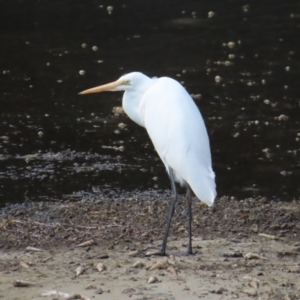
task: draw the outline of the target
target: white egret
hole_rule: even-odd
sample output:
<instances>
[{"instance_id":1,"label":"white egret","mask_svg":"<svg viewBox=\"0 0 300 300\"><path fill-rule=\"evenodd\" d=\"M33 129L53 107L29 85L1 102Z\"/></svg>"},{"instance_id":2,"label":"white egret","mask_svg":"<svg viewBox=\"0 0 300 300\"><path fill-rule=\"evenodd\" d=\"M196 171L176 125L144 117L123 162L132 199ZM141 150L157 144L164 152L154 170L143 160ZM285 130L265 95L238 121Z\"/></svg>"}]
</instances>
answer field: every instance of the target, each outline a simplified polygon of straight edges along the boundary
<instances>
[{"instance_id":1,"label":"white egret","mask_svg":"<svg viewBox=\"0 0 300 300\"><path fill-rule=\"evenodd\" d=\"M208 134L200 112L193 100L182 85L175 80L167 77L155 78L150 78L143 74L138 72L132 72L121 77L116 81L83 91L79 94L86 94L107 91L125 91L122 102L124 110L129 117L135 122L146 129L153 144L161 159L165 166L171 180L172 198L167 219L166 227L161 250L154 254L165 255L168 234L177 198L177 193L175 185L175 180L187 188L188 229L189 242L188 245L188 254L192 254L192 244L191 240L192 236L191 224L192 216L191 206L192 202L192 191L197 198L210 206L213 204L216 194L215 176L211 164L211 155Z\"/></svg>"}]
</instances>

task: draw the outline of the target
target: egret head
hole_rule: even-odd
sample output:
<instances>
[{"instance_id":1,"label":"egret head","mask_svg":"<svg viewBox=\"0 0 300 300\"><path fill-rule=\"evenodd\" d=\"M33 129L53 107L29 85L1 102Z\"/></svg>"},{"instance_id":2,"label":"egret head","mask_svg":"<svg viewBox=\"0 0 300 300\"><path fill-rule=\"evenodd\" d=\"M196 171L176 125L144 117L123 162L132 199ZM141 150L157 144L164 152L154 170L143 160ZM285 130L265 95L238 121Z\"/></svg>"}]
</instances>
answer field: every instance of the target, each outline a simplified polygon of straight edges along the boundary
<instances>
[{"instance_id":1,"label":"egret head","mask_svg":"<svg viewBox=\"0 0 300 300\"><path fill-rule=\"evenodd\" d=\"M129 73L122 76L117 80L113 82L96 87L86 90L80 93L81 94L85 94L101 92L106 91L122 91L137 90L143 87L148 81L149 79L151 82L151 79L145 75L139 72L131 72L133 73Z\"/></svg>"}]
</instances>

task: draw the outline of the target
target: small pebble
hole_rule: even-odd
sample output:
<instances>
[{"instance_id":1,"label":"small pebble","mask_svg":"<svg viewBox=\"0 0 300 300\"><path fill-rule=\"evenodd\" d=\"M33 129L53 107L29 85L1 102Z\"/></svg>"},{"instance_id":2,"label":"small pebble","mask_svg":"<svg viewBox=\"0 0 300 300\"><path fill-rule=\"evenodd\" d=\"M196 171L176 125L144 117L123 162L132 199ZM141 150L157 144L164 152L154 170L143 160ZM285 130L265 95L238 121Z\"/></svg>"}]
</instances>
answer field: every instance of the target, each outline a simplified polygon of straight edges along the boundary
<instances>
[{"instance_id":1,"label":"small pebble","mask_svg":"<svg viewBox=\"0 0 300 300\"><path fill-rule=\"evenodd\" d=\"M148 282L150 284L155 283L159 280L154 276L150 276L150 279L149 277Z\"/></svg>"},{"instance_id":2,"label":"small pebble","mask_svg":"<svg viewBox=\"0 0 300 300\"><path fill-rule=\"evenodd\" d=\"M80 70L79 73L81 75L85 75L85 71L84 70Z\"/></svg>"},{"instance_id":3,"label":"small pebble","mask_svg":"<svg viewBox=\"0 0 300 300\"><path fill-rule=\"evenodd\" d=\"M237 250L226 250L224 251L223 251L219 254L223 257L228 257L226 258L230 257L234 258L243 257L243 253Z\"/></svg>"},{"instance_id":4,"label":"small pebble","mask_svg":"<svg viewBox=\"0 0 300 300\"><path fill-rule=\"evenodd\" d=\"M208 18L213 18L215 14L213 11L209 11L211 12L208 12Z\"/></svg>"},{"instance_id":5,"label":"small pebble","mask_svg":"<svg viewBox=\"0 0 300 300\"><path fill-rule=\"evenodd\" d=\"M119 123L118 126L120 129L124 129L127 125L123 123Z\"/></svg>"},{"instance_id":6,"label":"small pebble","mask_svg":"<svg viewBox=\"0 0 300 300\"><path fill-rule=\"evenodd\" d=\"M96 294L103 294L103 290L100 288L96 290L95 293Z\"/></svg>"},{"instance_id":7,"label":"small pebble","mask_svg":"<svg viewBox=\"0 0 300 300\"><path fill-rule=\"evenodd\" d=\"M134 268L142 268L146 265L144 263L140 261L136 261L133 265Z\"/></svg>"},{"instance_id":8,"label":"small pebble","mask_svg":"<svg viewBox=\"0 0 300 300\"><path fill-rule=\"evenodd\" d=\"M277 117L278 122L279 121L284 121L288 120L288 116L287 116L283 114Z\"/></svg>"},{"instance_id":9,"label":"small pebble","mask_svg":"<svg viewBox=\"0 0 300 300\"><path fill-rule=\"evenodd\" d=\"M244 5L243 7L243 11L246 12L248 12L249 8L249 5Z\"/></svg>"},{"instance_id":10,"label":"small pebble","mask_svg":"<svg viewBox=\"0 0 300 300\"><path fill-rule=\"evenodd\" d=\"M231 42L233 41L229 42L228 42L227 46L232 49L233 48L235 47L235 42Z\"/></svg>"},{"instance_id":11,"label":"small pebble","mask_svg":"<svg viewBox=\"0 0 300 300\"><path fill-rule=\"evenodd\" d=\"M88 290L92 289L96 289L96 286L92 285L94 284L90 284L84 289Z\"/></svg>"},{"instance_id":12,"label":"small pebble","mask_svg":"<svg viewBox=\"0 0 300 300\"><path fill-rule=\"evenodd\" d=\"M218 74L215 78L215 82L219 83L223 80L222 79Z\"/></svg>"},{"instance_id":13,"label":"small pebble","mask_svg":"<svg viewBox=\"0 0 300 300\"><path fill-rule=\"evenodd\" d=\"M114 8L112 7L114 6L108 6L107 9L108 14L111 14Z\"/></svg>"}]
</instances>

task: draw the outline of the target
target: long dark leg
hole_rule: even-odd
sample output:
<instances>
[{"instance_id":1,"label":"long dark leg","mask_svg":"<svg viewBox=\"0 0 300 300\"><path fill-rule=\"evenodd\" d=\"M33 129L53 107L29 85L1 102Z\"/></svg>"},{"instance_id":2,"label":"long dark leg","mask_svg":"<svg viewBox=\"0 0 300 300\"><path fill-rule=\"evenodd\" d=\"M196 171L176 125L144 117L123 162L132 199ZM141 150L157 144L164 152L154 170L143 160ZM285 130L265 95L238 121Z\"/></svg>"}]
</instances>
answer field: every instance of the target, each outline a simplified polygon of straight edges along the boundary
<instances>
[{"instance_id":1,"label":"long dark leg","mask_svg":"<svg viewBox=\"0 0 300 300\"><path fill-rule=\"evenodd\" d=\"M174 214L175 205L177 198L177 193L175 183L174 175L173 171L169 166L169 174L171 183L172 197L171 201L167 218L166 226L162 244L162 246L161 251L148 254L146 254L146 256L157 255L161 256L165 256L166 254L166 247L168 235L173 214Z\"/></svg>"},{"instance_id":2,"label":"long dark leg","mask_svg":"<svg viewBox=\"0 0 300 300\"><path fill-rule=\"evenodd\" d=\"M187 253L189 254L193 254L192 249L192 192L190 187L188 184L186 198L187 203L188 217L188 237L189 239L188 244L188 248Z\"/></svg>"},{"instance_id":3,"label":"long dark leg","mask_svg":"<svg viewBox=\"0 0 300 300\"><path fill-rule=\"evenodd\" d=\"M175 183L174 175L173 171L169 166L169 174L171 183L172 197L169 209L169 213L168 213L166 226L164 235L163 240L161 251L161 255L165 255L166 245L171 222L175 207L175 204L177 200L177 193Z\"/></svg>"}]
</instances>

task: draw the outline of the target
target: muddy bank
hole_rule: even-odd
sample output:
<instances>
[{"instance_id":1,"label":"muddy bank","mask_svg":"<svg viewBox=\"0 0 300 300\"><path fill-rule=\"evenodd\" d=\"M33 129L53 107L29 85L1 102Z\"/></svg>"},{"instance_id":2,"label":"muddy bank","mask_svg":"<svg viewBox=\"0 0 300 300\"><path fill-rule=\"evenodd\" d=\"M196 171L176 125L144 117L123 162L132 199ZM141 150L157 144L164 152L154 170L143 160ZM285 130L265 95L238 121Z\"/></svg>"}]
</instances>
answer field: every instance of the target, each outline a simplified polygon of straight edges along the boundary
<instances>
[{"instance_id":1,"label":"muddy bank","mask_svg":"<svg viewBox=\"0 0 300 300\"><path fill-rule=\"evenodd\" d=\"M120 196L112 191L112 195L103 199L94 200L66 201L58 203L54 202L32 202L19 205L12 205L2 210L1 219L0 246L5 249L16 248L27 245L51 248L56 245L72 246L91 239L102 244L106 242L112 244L127 241L129 244L134 241L142 244L159 239L163 233L168 205L168 194L161 195L165 200L157 199L158 194L150 193L139 194L139 198ZM198 236L204 239L220 237L233 238L248 238L261 232L275 235L280 238L295 239L299 236L299 229L300 209L297 202L286 202L272 201L265 198L251 198L243 200L231 199L222 196L213 207L209 208L198 201L193 202L193 228L194 236ZM180 238L186 236L186 211L184 199L180 198L171 228L170 238Z\"/></svg>"},{"instance_id":2,"label":"muddy bank","mask_svg":"<svg viewBox=\"0 0 300 300\"><path fill-rule=\"evenodd\" d=\"M11 205L1 210L1 221L0 246L7 249L20 247L26 244L34 246L50 247L57 244L71 246L89 239L114 242L125 239L130 243L131 239L142 243L157 239L161 236L164 229L166 213L168 208L168 194L158 194L154 192L143 193L130 198L128 194L121 195L111 190L111 195L104 196L103 199L94 200L66 201L58 203L54 202L32 202L19 205ZM198 201L193 202L193 229L194 235L204 238L225 237L235 237L239 235L242 239L261 232L275 235L281 238L296 239L299 234L299 223L300 215L298 202L288 202L273 201L263 198L251 198L243 200L231 199L227 197L218 198L215 206L210 208ZM180 198L173 221L170 236L182 237L186 235L185 225L187 217L184 199Z\"/></svg>"}]
</instances>

